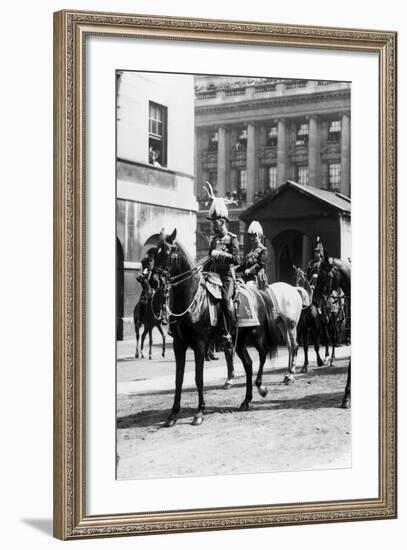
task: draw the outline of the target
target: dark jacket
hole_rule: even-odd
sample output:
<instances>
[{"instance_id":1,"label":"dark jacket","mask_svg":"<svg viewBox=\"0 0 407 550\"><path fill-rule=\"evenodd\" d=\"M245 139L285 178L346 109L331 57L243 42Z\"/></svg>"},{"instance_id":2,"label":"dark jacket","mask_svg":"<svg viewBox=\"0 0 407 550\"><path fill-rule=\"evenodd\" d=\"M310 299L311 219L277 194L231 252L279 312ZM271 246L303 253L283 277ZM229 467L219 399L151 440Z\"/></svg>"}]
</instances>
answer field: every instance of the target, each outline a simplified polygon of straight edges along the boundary
<instances>
[{"instance_id":1,"label":"dark jacket","mask_svg":"<svg viewBox=\"0 0 407 550\"><path fill-rule=\"evenodd\" d=\"M211 240L209 247L209 256L211 261L208 265L208 270L219 274L222 278L227 277L232 277L231 265L239 265L240 261L239 244L235 234L228 232L224 235L215 235ZM217 258L213 258L211 254L214 249L220 250L220 254Z\"/></svg>"},{"instance_id":2,"label":"dark jacket","mask_svg":"<svg viewBox=\"0 0 407 550\"><path fill-rule=\"evenodd\" d=\"M263 281L261 286L265 286L267 284L265 271L267 258L267 250L265 246L260 243L259 245L249 251L246 255L238 270L239 271L243 272L243 278L246 282L253 280L257 282L259 278ZM248 270L247 274L244 272Z\"/></svg>"}]
</instances>

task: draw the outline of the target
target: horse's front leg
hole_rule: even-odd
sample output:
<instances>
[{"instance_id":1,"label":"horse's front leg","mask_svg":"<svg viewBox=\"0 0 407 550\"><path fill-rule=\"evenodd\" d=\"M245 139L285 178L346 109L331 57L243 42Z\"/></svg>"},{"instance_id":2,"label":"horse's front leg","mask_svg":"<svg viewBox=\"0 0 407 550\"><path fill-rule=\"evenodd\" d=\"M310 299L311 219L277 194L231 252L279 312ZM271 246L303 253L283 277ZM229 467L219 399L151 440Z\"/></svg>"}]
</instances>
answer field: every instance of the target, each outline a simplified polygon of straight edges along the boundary
<instances>
[{"instance_id":1,"label":"horse's front leg","mask_svg":"<svg viewBox=\"0 0 407 550\"><path fill-rule=\"evenodd\" d=\"M152 358L152 329L153 331L152 327L149 331L149 360L153 359Z\"/></svg>"},{"instance_id":2,"label":"horse's front leg","mask_svg":"<svg viewBox=\"0 0 407 550\"><path fill-rule=\"evenodd\" d=\"M140 355L139 344L140 337L139 326L136 326L135 330L136 334L136 345L135 358L139 358Z\"/></svg>"},{"instance_id":3,"label":"horse's front leg","mask_svg":"<svg viewBox=\"0 0 407 550\"><path fill-rule=\"evenodd\" d=\"M181 395L183 381L185 368L186 355L186 351L187 347L182 343L180 343L176 340L174 340L173 344L174 354L175 352L176 368L175 390L174 401L173 406L170 414L164 423L164 427L171 427L175 424L178 419L179 411L180 411Z\"/></svg>"},{"instance_id":4,"label":"horse's front leg","mask_svg":"<svg viewBox=\"0 0 407 550\"><path fill-rule=\"evenodd\" d=\"M224 346L224 353L226 361L227 367L227 378L224 384L223 389L229 389L232 387L235 376L234 372L233 351L233 344L229 343Z\"/></svg>"},{"instance_id":5,"label":"horse's front leg","mask_svg":"<svg viewBox=\"0 0 407 550\"><path fill-rule=\"evenodd\" d=\"M192 422L192 426L198 426L202 424L203 420L203 415L205 407L203 392L204 383L203 376L204 365L205 355L205 346L204 342L200 341L196 345L194 350L195 360L195 381L198 392L199 403L198 404L198 409L196 413Z\"/></svg>"},{"instance_id":6,"label":"horse's front leg","mask_svg":"<svg viewBox=\"0 0 407 550\"><path fill-rule=\"evenodd\" d=\"M165 357L166 345L166 341L164 332L160 323L156 325L162 337L162 357Z\"/></svg>"},{"instance_id":7,"label":"horse's front leg","mask_svg":"<svg viewBox=\"0 0 407 550\"><path fill-rule=\"evenodd\" d=\"M332 317L331 324L331 332L332 336L331 345L332 346L330 364L331 368L334 364L335 360L335 350L337 343L337 321L335 317Z\"/></svg>"},{"instance_id":8,"label":"horse's front leg","mask_svg":"<svg viewBox=\"0 0 407 550\"><path fill-rule=\"evenodd\" d=\"M301 372L303 373L307 373L308 371L308 366L309 362L308 357L308 329L304 328L302 334L302 342L304 353L304 361L303 366Z\"/></svg>"},{"instance_id":9,"label":"horse's front leg","mask_svg":"<svg viewBox=\"0 0 407 550\"><path fill-rule=\"evenodd\" d=\"M144 357L143 351L144 347L144 343L147 333L148 332L146 327L145 326L141 337L141 345L140 354L143 359Z\"/></svg>"},{"instance_id":10,"label":"horse's front leg","mask_svg":"<svg viewBox=\"0 0 407 550\"><path fill-rule=\"evenodd\" d=\"M346 385L343 399L341 407L345 409L347 409L351 407L351 361L349 361L348 372L347 382Z\"/></svg>"}]
</instances>

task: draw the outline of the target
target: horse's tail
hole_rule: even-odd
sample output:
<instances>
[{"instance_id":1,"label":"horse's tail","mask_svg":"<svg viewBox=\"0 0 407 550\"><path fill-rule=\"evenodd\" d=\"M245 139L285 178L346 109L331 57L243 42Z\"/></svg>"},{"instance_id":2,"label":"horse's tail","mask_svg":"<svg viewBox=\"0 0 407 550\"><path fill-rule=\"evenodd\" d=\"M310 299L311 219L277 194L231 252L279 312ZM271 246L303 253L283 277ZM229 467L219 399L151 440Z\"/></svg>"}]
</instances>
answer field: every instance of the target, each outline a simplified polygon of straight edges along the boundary
<instances>
[{"instance_id":1,"label":"horse's tail","mask_svg":"<svg viewBox=\"0 0 407 550\"><path fill-rule=\"evenodd\" d=\"M265 333L265 340L268 354L271 359L276 356L278 352L278 345L280 334L279 330L273 318L273 304L271 299L267 291L259 290L260 297L264 305L265 317L264 323Z\"/></svg>"}]
</instances>

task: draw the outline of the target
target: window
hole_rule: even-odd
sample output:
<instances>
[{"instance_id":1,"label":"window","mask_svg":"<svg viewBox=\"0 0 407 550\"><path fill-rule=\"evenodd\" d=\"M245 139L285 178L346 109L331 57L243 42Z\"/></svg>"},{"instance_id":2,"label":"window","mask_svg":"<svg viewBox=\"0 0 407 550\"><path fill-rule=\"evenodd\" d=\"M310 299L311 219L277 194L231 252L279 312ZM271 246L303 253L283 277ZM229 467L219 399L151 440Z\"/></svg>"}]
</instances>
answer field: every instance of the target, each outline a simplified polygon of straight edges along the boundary
<instances>
[{"instance_id":1,"label":"window","mask_svg":"<svg viewBox=\"0 0 407 550\"><path fill-rule=\"evenodd\" d=\"M329 125L328 134L328 141L339 141L341 136L341 121L339 120L332 120L334 121L330 121Z\"/></svg>"},{"instance_id":2,"label":"window","mask_svg":"<svg viewBox=\"0 0 407 550\"><path fill-rule=\"evenodd\" d=\"M297 180L300 185L308 185L309 177L309 172L308 167L303 166L299 166L297 169Z\"/></svg>"},{"instance_id":3,"label":"window","mask_svg":"<svg viewBox=\"0 0 407 550\"><path fill-rule=\"evenodd\" d=\"M246 128L242 128L238 133L237 142L236 140L235 147L236 151L245 151L247 148L247 136L248 136Z\"/></svg>"},{"instance_id":4,"label":"window","mask_svg":"<svg viewBox=\"0 0 407 550\"><path fill-rule=\"evenodd\" d=\"M278 137L278 133L277 126L272 126L268 128L267 129L267 146L272 147L278 146L277 145Z\"/></svg>"},{"instance_id":5,"label":"window","mask_svg":"<svg viewBox=\"0 0 407 550\"><path fill-rule=\"evenodd\" d=\"M151 102L149 102L149 163L158 166L167 166L167 107Z\"/></svg>"},{"instance_id":6,"label":"window","mask_svg":"<svg viewBox=\"0 0 407 550\"><path fill-rule=\"evenodd\" d=\"M341 172L341 167L340 163L330 163L329 166L328 176L329 190L331 191L335 191L335 192L340 190Z\"/></svg>"},{"instance_id":7,"label":"window","mask_svg":"<svg viewBox=\"0 0 407 550\"><path fill-rule=\"evenodd\" d=\"M241 191L246 191L247 187L247 170L239 170L238 173L238 190Z\"/></svg>"},{"instance_id":8,"label":"window","mask_svg":"<svg viewBox=\"0 0 407 550\"><path fill-rule=\"evenodd\" d=\"M307 123L302 123L297 126L296 139L296 145L307 145L308 143L309 128Z\"/></svg>"},{"instance_id":9,"label":"window","mask_svg":"<svg viewBox=\"0 0 407 550\"><path fill-rule=\"evenodd\" d=\"M277 167L275 166L269 166L268 169L267 180L268 188L273 189L277 187Z\"/></svg>"},{"instance_id":10,"label":"window","mask_svg":"<svg viewBox=\"0 0 407 550\"><path fill-rule=\"evenodd\" d=\"M211 132L209 135L209 142L208 149L211 151L217 151L218 143L218 132Z\"/></svg>"}]
</instances>

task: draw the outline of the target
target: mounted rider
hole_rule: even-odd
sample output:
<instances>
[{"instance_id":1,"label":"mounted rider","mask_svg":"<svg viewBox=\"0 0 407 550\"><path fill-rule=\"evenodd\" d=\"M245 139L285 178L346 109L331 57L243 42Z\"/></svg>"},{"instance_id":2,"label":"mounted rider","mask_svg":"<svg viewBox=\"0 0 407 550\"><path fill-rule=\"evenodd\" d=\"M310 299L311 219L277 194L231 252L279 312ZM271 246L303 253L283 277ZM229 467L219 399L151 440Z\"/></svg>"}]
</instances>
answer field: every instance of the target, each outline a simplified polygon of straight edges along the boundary
<instances>
[{"instance_id":1,"label":"mounted rider","mask_svg":"<svg viewBox=\"0 0 407 550\"><path fill-rule=\"evenodd\" d=\"M227 205L233 203L234 201L214 196L212 188L208 182L206 183L211 190L206 189L209 196L212 200L207 219L211 221L215 234L212 238L209 245L209 262L207 267L208 271L218 274L222 282L221 292L222 297L220 302L224 320L225 327L222 337L223 344L231 344L231 332L234 316L234 306L232 300L234 292L234 280L235 278L233 266L240 265L240 256L238 239L236 235L228 231L227 222L229 223Z\"/></svg>"},{"instance_id":2,"label":"mounted rider","mask_svg":"<svg viewBox=\"0 0 407 550\"><path fill-rule=\"evenodd\" d=\"M142 290L139 301L139 308L140 320L142 320L145 313L149 295L150 289L150 279L154 265L154 251L150 249L141 261L141 269L139 275L135 278L142 285Z\"/></svg>"},{"instance_id":3,"label":"mounted rider","mask_svg":"<svg viewBox=\"0 0 407 550\"><path fill-rule=\"evenodd\" d=\"M242 277L245 282L254 281L258 288L262 290L266 289L268 284L266 272L267 249L262 242L263 236L263 230L261 224L257 221L252 221L248 229L248 235L250 236L251 248L237 270L238 271L243 273Z\"/></svg>"},{"instance_id":4,"label":"mounted rider","mask_svg":"<svg viewBox=\"0 0 407 550\"><path fill-rule=\"evenodd\" d=\"M314 288L317 280L320 267L323 257L324 249L321 241L319 236L317 236L316 243L314 250L314 257L308 264L306 272L306 275L311 287Z\"/></svg>"}]
</instances>

